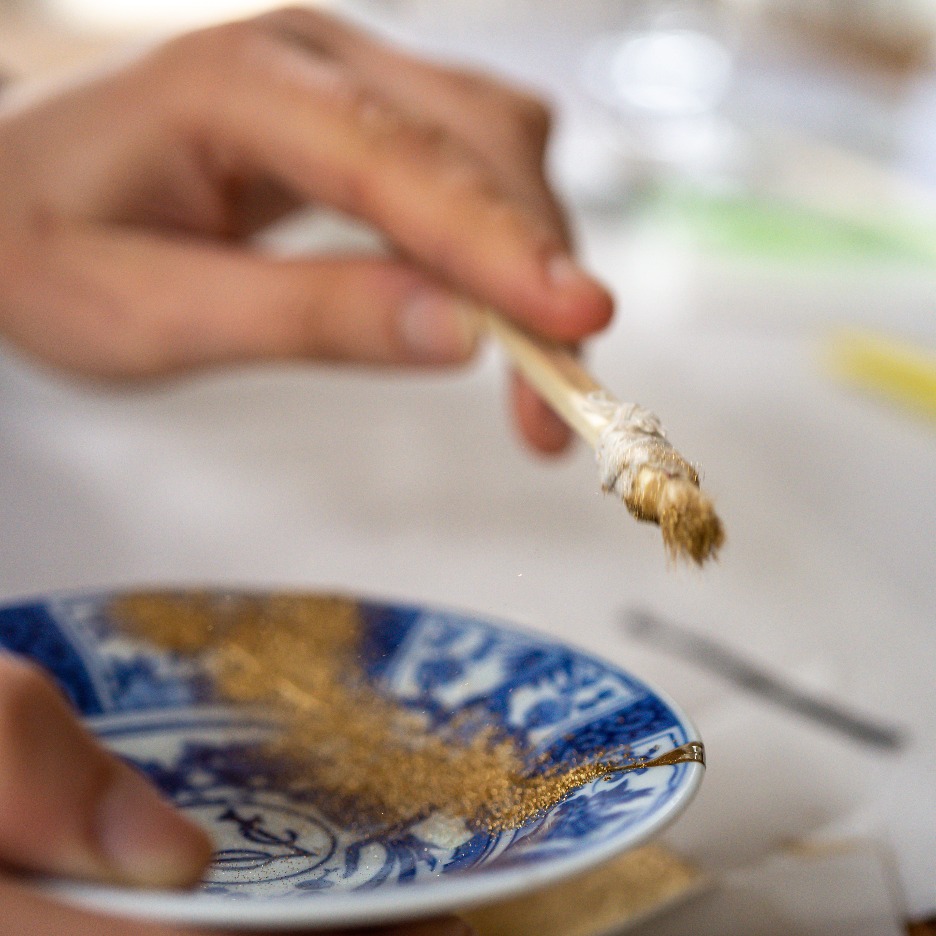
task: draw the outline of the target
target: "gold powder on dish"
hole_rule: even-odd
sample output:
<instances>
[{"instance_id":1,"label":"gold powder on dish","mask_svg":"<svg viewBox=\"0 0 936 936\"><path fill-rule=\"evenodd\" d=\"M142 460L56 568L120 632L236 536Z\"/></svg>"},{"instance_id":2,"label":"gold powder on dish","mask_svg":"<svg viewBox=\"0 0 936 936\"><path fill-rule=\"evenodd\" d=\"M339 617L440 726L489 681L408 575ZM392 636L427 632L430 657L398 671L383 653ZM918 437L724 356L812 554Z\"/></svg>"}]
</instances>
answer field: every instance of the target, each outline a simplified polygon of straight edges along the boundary
<instances>
[{"instance_id":1,"label":"gold powder on dish","mask_svg":"<svg viewBox=\"0 0 936 936\"><path fill-rule=\"evenodd\" d=\"M180 655L198 654L210 664L219 696L232 703L261 705L271 710L284 728L269 748L284 764L283 783L292 788L314 791L324 810L347 823L385 828L403 825L438 813L463 820L470 828L494 831L515 828L554 805L580 786L640 763L619 754L607 759L598 751L585 762L566 768L544 767L513 739L488 725L472 725L462 717L439 729L422 713L380 694L367 681L359 663L361 624L357 603L341 596L282 595L267 597L233 596L226 599L196 594L141 593L117 599L110 609L112 617L133 634Z\"/></svg>"}]
</instances>

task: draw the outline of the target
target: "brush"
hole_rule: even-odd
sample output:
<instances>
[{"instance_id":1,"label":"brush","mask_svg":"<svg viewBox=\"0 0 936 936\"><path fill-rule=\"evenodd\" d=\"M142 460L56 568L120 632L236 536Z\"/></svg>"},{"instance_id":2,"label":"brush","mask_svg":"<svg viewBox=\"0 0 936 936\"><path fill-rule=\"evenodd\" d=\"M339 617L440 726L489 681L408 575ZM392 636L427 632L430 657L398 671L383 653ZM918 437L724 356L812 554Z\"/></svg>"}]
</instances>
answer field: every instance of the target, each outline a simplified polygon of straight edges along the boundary
<instances>
[{"instance_id":1,"label":"brush","mask_svg":"<svg viewBox=\"0 0 936 936\"><path fill-rule=\"evenodd\" d=\"M658 416L634 403L621 403L591 377L568 348L536 338L486 308L478 312L483 329L496 339L514 366L560 416L596 453L602 490L619 496L636 519L659 524L668 555L674 559L685 558L699 565L716 555L724 540L724 530L710 499L700 490L698 471L669 443Z\"/></svg>"}]
</instances>

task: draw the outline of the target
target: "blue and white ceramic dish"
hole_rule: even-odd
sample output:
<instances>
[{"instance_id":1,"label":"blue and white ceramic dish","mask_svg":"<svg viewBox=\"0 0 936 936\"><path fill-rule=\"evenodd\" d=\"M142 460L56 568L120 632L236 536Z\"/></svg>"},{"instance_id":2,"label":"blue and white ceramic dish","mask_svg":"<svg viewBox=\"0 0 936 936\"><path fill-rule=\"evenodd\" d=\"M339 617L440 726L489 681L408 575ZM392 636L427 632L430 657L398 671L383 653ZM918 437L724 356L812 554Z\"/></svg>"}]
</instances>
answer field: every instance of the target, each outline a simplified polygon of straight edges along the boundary
<instances>
[{"instance_id":1,"label":"blue and white ceramic dish","mask_svg":"<svg viewBox=\"0 0 936 936\"><path fill-rule=\"evenodd\" d=\"M64 898L105 911L185 923L232 928L317 928L375 924L451 911L529 890L590 867L655 835L685 809L700 784L704 765L689 761L625 772L585 785L519 830L473 833L461 822L425 820L380 836L364 836L342 827L318 809L314 801L278 790L256 757L243 757L244 750L260 746L268 726L238 709L218 704L205 689L207 670L129 638L110 618L113 592L56 597L0 609L0 646L38 661L53 673L91 728L110 747L145 771L177 805L211 830L218 849L204 882L191 892L155 893L61 883L47 885ZM409 707L452 713L482 705L490 721L554 763L626 746L637 757L654 757L699 739L696 731L672 701L620 668L542 636L446 610L359 599L364 672L381 693Z\"/></svg>"}]
</instances>

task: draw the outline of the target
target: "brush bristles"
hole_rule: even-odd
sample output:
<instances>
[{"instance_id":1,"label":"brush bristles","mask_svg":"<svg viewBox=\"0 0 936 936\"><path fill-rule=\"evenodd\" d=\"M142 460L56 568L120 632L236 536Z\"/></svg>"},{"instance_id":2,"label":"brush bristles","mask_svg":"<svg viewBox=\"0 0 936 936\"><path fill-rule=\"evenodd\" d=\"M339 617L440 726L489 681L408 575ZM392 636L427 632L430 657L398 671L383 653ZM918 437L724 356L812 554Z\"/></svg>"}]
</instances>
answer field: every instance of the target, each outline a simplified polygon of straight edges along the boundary
<instances>
[{"instance_id":1,"label":"brush bristles","mask_svg":"<svg viewBox=\"0 0 936 936\"><path fill-rule=\"evenodd\" d=\"M673 559L688 558L700 566L707 560L715 558L724 541L724 530L710 499L695 486L685 481L675 481L667 486L659 519L663 540L669 554Z\"/></svg>"},{"instance_id":2,"label":"brush bristles","mask_svg":"<svg viewBox=\"0 0 936 936\"><path fill-rule=\"evenodd\" d=\"M624 497L624 502L632 514L638 519L657 523L660 527L665 547L672 559L689 559L700 566L708 559L715 558L724 541L724 529L711 501L699 488L695 472L688 476L682 473L674 475L662 467L644 465L639 471L630 490Z\"/></svg>"},{"instance_id":3,"label":"brush bristles","mask_svg":"<svg viewBox=\"0 0 936 936\"><path fill-rule=\"evenodd\" d=\"M710 499L702 492L694 481L682 476L674 477L658 468L644 466L640 472L629 495L624 498L626 506L637 519L658 523L667 551L672 559L687 558L700 565L710 558L715 558L724 541L724 530Z\"/></svg>"}]
</instances>

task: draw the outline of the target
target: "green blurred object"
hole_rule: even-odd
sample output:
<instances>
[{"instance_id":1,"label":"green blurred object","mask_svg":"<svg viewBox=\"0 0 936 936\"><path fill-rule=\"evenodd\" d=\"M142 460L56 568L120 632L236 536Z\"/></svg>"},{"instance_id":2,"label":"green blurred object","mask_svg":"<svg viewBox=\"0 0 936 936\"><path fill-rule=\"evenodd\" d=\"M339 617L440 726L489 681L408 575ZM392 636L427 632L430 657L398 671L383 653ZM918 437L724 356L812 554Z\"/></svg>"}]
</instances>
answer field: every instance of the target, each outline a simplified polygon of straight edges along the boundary
<instances>
[{"instance_id":1,"label":"green blurred object","mask_svg":"<svg viewBox=\"0 0 936 936\"><path fill-rule=\"evenodd\" d=\"M720 252L784 262L819 264L868 262L907 263L926 266L936 266L936 228L883 213L877 218L869 208L867 219L839 217L830 212L783 200L743 193L715 193L683 187L673 187L658 191L648 207L665 219L679 224L699 247Z\"/></svg>"}]
</instances>

